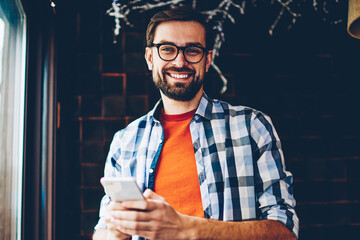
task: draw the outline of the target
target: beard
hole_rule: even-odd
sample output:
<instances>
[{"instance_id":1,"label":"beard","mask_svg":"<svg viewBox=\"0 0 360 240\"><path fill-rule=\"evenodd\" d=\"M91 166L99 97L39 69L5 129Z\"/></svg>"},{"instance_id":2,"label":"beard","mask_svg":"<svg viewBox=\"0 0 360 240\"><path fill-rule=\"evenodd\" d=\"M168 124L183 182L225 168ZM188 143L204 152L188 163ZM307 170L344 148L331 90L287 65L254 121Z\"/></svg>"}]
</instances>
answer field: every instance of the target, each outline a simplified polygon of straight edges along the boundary
<instances>
[{"instance_id":1,"label":"beard","mask_svg":"<svg viewBox=\"0 0 360 240\"><path fill-rule=\"evenodd\" d=\"M161 75L153 72L153 80L156 87L166 96L174 100L181 101L189 101L193 99L199 91L203 84L203 77L197 76L195 75L195 71L187 68L180 68L170 67L162 70ZM182 83L180 82L174 84L170 84L166 78L167 72L169 70L180 72L184 71L186 72L190 72L193 79L189 82Z\"/></svg>"}]
</instances>

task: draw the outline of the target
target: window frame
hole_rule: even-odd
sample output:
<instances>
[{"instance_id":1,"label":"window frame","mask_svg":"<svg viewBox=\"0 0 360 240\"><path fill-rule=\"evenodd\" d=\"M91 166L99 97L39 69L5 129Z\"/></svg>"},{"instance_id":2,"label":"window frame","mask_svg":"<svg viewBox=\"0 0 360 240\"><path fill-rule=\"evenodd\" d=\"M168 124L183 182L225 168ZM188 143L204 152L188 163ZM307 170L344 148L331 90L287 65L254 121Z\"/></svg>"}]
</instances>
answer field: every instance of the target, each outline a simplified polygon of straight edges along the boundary
<instances>
[{"instance_id":1,"label":"window frame","mask_svg":"<svg viewBox=\"0 0 360 240\"><path fill-rule=\"evenodd\" d=\"M5 24L5 30L3 42L2 58L0 62L2 68L1 75L1 89L0 121L1 143L0 147L2 153L0 157L0 190L3 196L1 203L0 210L4 219L1 221L0 238L5 239L15 239L20 240L22 236L22 197L23 185L24 143L25 107L25 82L26 48L26 15L19 0L2 0L0 7L0 16L3 20Z\"/></svg>"},{"instance_id":2,"label":"window frame","mask_svg":"<svg viewBox=\"0 0 360 240\"><path fill-rule=\"evenodd\" d=\"M56 122L57 112L56 59L56 43L55 39L56 19L53 9L49 3L41 0L21 0L28 18L27 35L26 90L25 137L24 170L23 207L22 239L27 240L43 240L50 239L55 240L56 220L55 208L56 204L55 198L56 186L56 139L57 129Z\"/></svg>"}]
</instances>

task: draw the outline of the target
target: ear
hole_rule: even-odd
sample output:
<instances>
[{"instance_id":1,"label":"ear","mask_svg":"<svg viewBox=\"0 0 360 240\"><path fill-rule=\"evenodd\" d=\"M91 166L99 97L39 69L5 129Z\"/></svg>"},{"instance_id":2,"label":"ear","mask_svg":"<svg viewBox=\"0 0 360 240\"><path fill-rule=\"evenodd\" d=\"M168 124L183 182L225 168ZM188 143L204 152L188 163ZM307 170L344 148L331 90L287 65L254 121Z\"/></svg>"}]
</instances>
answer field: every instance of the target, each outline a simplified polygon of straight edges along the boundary
<instances>
[{"instance_id":1,"label":"ear","mask_svg":"<svg viewBox=\"0 0 360 240\"><path fill-rule=\"evenodd\" d=\"M211 50L209 50L206 55L206 64L205 62L206 66L206 71L207 73L209 69L213 60L213 51Z\"/></svg>"},{"instance_id":2,"label":"ear","mask_svg":"<svg viewBox=\"0 0 360 240\"><path fill-rule=\"evenodd\" d=\"M146 47L145 57L146 63L147 61L148 68L151 72L152 69L153 62L152 53L152 49L150 47Z\"/></svg>"}]
</instances>

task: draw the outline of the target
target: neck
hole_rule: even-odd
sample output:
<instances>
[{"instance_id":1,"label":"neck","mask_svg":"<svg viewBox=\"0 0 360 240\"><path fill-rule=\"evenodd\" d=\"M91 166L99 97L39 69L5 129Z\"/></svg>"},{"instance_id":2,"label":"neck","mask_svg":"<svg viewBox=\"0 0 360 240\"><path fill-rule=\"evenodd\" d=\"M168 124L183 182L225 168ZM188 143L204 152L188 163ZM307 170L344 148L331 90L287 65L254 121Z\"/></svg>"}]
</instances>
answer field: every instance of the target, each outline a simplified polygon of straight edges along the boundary
<instances>
[{"instance_id":1,"label":"neck","mask_svg":"<svg viewBox=\"0 0 360 240\"><path fill-rule=\"evenodd\" d=\"M201 88L192 100L188 101L179 101L169 98L166 96L160 91L161 97L163 102L164 112L166 114L172 115L175 114L180 114L188 112L197 108L201 99L203 92L203 88Z\"/></svg>"}]
</instances>

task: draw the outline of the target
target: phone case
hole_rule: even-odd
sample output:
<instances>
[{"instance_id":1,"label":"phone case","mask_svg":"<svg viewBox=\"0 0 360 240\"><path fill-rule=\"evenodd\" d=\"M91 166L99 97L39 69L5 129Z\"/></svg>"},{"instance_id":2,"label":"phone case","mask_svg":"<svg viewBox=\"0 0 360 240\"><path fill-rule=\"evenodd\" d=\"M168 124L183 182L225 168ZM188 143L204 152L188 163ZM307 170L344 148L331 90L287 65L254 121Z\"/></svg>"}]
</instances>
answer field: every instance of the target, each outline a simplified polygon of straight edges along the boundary
<instances>
[{"instance_id":1,"label":"phone case","mask_svg":"<svg viewBox=\"0 0 360 240\"><path fill-rule=\"evenodd\" d=\"M135 179L133 178L122 177L116 178L107 178L103 177L100 181L102 185L104 188L106 194L110 196L111 200L115 201L136 200L144 200L144 198L142 192L138 186Z\"/></svg>"}]
</instances>

